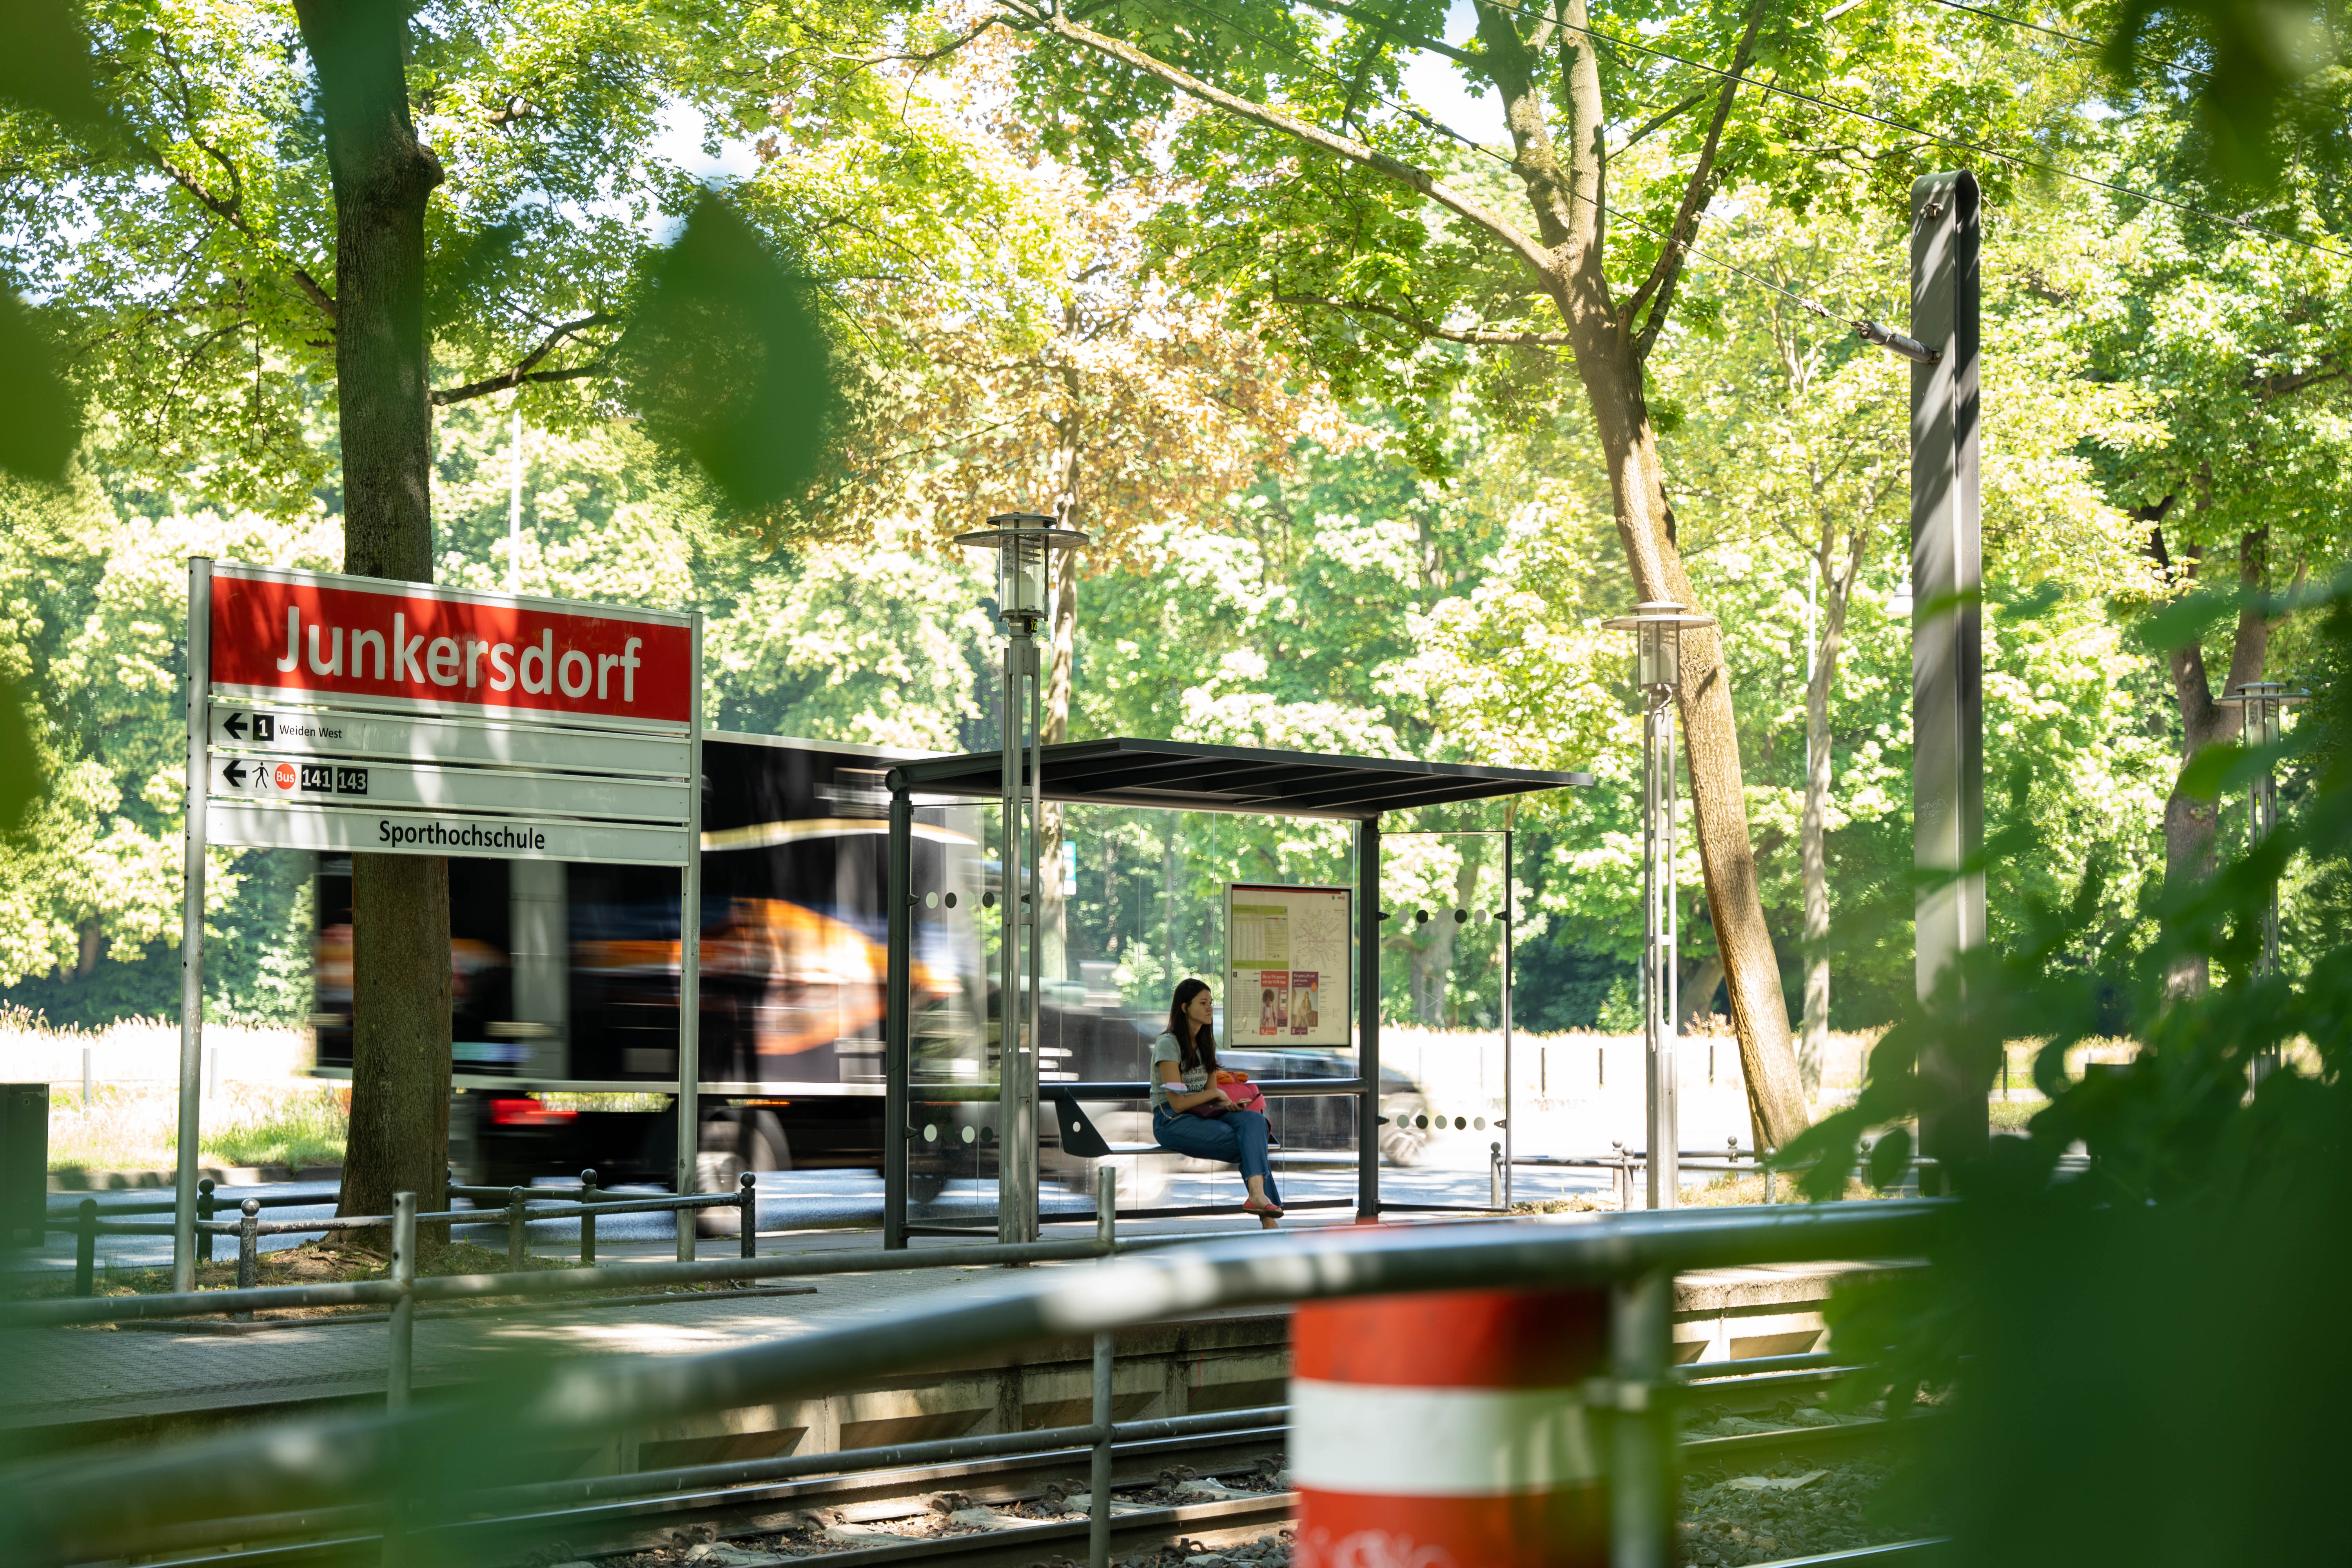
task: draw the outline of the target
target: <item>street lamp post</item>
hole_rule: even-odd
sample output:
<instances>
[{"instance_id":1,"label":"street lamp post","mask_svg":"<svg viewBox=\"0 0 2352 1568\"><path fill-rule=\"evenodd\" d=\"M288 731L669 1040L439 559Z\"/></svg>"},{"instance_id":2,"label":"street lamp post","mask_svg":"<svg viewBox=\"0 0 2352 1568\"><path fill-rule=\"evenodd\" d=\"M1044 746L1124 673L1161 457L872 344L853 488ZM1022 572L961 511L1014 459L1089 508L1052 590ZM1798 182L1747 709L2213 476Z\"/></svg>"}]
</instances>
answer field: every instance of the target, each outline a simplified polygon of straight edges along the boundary
<instances>
[{"instance_id":1,"label":"street lamp post","mask_svg":"<svg viewBox=\"0 0 2352 1568\"><path fill-rule=\"evenodd\" d=\"M1088 542L1086 533L1060 528L1051 516L1010 512L990 517L988 529L957 535L957 544L992 547L997 554L997 612L1007 632L1002 685L1002 863L1000 925L999 1173L998 1229L1001 1243L1034 1242L1038 1235L1037 1049L1042 1018L1040 965L1042 903L1038 860L1042 834L1042 675L1034 629L1049 612L1054 556Z\"/></svg>"},{"instance_id":2,"label":"street lamp post","mask_svg":"<svg viewBox=\"0 0 2352 1568\"><path fill-rule=\"evenodd\" d=\"M1674 702L1679 681L1679 637L1684 628L1714 626L1715 619L1671 601L1644 601L1631 615L1604 621L1607 629L1634 631L1637 639L1636 686L1643 703L1643 892L1644 934L1642 965L1644 1016L1647 1125L1647 1196L1650 1209L1673 1209L1678 1198L1678 1140L1676 1036L1678 1029L1677 927L1674 850L1677 773Z\"/></svg>"}]
</instances>

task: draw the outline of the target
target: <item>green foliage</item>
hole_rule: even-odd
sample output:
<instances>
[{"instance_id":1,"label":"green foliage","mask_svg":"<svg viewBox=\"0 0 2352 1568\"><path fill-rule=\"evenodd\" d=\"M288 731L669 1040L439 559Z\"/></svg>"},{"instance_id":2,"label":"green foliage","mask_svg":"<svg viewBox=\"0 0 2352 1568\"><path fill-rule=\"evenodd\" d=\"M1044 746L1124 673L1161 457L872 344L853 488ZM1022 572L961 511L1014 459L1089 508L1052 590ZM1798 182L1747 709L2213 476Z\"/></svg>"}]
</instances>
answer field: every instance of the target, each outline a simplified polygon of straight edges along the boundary
<instances>
[{"instance_id":1,"label":"green foliage","mask_svg":"<svg viewBox=\"0 0 2352 1568\"><path fill-rule=\"evenodd\" d=\"M205 1152L225 1161L244 1165L317 1165L341 1163L348 1136L349 1116L342 1092L332 1088L273 1097L264 1108L247 1110L216 1130L207 1128L205 1136Z\"/></svg>"},{"instance_id":2,"label":"green foliage","mask_svg":"<svg viewBox=\"0 0 2352 1568\"><path fill-rule=\"evenodd\" d=\"M92 90L90 62L84 32L68 0L14 0L8 15L7 50L0 61L0 96L71 124L87 124L98 118L98 101Z\"/></svg>"},{"instance_id":3,"label":"green foliage","mask_svg":"<svg viewBox=\"0 0 2352 1568\"><path fill-rule=\"evenodd\" d=\"M1990 1085L2005 1040L2036 1037L2035 1081L2050 1100L2023 1130L1948 1166L1960 1197L1931 1272L1866 1290L1841 1307L1837 1334L1891 1350L1884 1370L1853 1394L1926 1384L1948 1387L1949 1426L1926 1442L1911 1486L1950 1528L1960 1561L2131 1564L2288 1560L2325 1551L2336 1529L2322 1482L2345 1458L2337 1412L2352 1375L2343 1352L2277 1330L2277 1311L2345 1288L2340 1237L2352 1214L2352 1095L2343 1073L2352 994L2342 925L2307 934L2306 964L2276 975L2260 972L2262 917L2289 865L2300 859L2339 878L2352 846L2352 775L2336 746L2352 697L2329 689L2289 758L2305 784L2287 823L2265 843L2228 856L2210 879L2145 890L2145 923L2117 931L2102 918L2108 866L2094 860L2065 897L2031 899L2016 941L1970 954L1924 1007L1911 1006L1874 1053L1860 1101L1815 1127L1785 1158L1822 1160L1802 1180L1814 1196L1840 1191L1869 1131L1916 1116L1924 1127ZM2067 1051L2109 1033L2137 1043L2135 1060L2070 1077ZM2333 591L2322 646L2339 668L2352 621L2342 589ZM1869 1151L1873 1179L1895 1180L1909 1141L1898 1129ZM2210 994L2182 994L2173 977L2188 954L2209 955L2217 977ZM2048 855L2041 835L2023 824L1990 849L2000 860ZM2148 1489L2145 1477L2195 1455L2197 1485ZM2088 1154L2084 1169L2064 1168L2073 1149Z\"/></svg>"},{"instance_id":4,"label":"green foliage","mask_svg":"<svg viewBox=\"0 0 2352 1568\"><path fill-rule=\"evenodd\" d=\"M815 471L834 400L824 335L806 299L809 280L787 273L757 234L725 201L708 194L694 205L678 237L650 266L646 298L621 350L629 398L656 440L689 451L729 500L747 511L772 506L800 492Z\"/></svg>"},{"instance_id":5,"label":"green foliage","mask_svg":"<svg viewBox=\"0 0 2352 1568\"><path fill-rule=\"evenodd\" d=\"M871 68L886 30L910 25L896 0L735 8L715 27L700 13L661 5L486 6L453 0L408 14L409 110L446 178L427 211L427 291L437 404L519 391L535 425L588 427L622 411L614 374L627 344L671 436L707 415L719 423L696 440L772 527L775 497L805 480L824 408L817 333L873 337L889 320L863 315L895 289L953 288L1034 237L1003 222L1001 190L964 158L970 143ZM335 451L318 393L334 378L335 222L313 67L286 0L101 4L85 17L103 126L91 129L30 108L0 110L0 148L18 174L0 195L5 268L64 329L66 379L105 410L92 431L108 461L159 493L197 488L215 505L295 515L334 487ZM723 391L649 375L659 363L681 366L678 328L716 310L724 333L698 352L732 354ZM707 214L665 260L667 231L708 198L693 162L724 153L734 169L735 232ZM742 268L766 250L804 258L805 288L774 289ZM636 345L633 312L646 300L667 300ZM52 426L70 402L53 398L30 411ZM751 353L772 368L742 378Z\"/></svg>"},{"instance_id":6,"label":"green foliage","mask_svg":"<svg viewBox=\"0 0 2352 1568\"><path fill-rule=\"evenodd\" d=\"M1444 474L1446 423L1471 406L1495 429L1539 433L1583 401L1557 335L1567 326L1538 280L1498 234L1430 204L1400 181L1225 111L1181 116L1172 155L1193 194L1162 207L1150 230L1155 246L1201 289L1234 300L1270 338L1325 375L1342 401L1375 400L1400 419L1399 445L1426 475ZM1838 113L1821 98L2042 160L2092 140L2096 69L2084 53L2042 49L2036 37L1988 16L1933 6L1804 6L1765 10L1751 76L1779 89L1743 92L1726 123L1712 187L1748 205L1790 211L1906 212L1911 180L1957 155L1911 133ZM1508 37L1524 42L1551 26L1541 9L1497 1L1464 15L1434 0L1334 15L1305 3L1271 5L1243 0L1125 0L1087 9L1083 22L1241 98L1355 138L1378 154L1424 169L1553 245L1509 157L1468 147L1412 104L1406 87L1412 58L1442 50L1472 94L1493 97L1510 75ZM1644 0L1535 47L1531 106L1547 116L1554 147L1565 138L1567 87L1560 63L1577 47L1593 48L1612 138L1604 263L1621 300L1646 277L1676 210L1751 6L1727 0ZM1172 90L1154 78L1072 46L1048 42L1023 56L1018 75L1049 141L1100 176L1160 153L1142 130L1171 118ZM2012 167L1996 161L1979 170L1996 205L2019 193ZM1456 339L1472 326L1493 335L1474 348ZM1651 405L1674 422L1672 399Z\"/></svg>"},{"instance_id":7,"label":"green foliage","mask_svg":"<svg viewBox=\"0 0 2352 1568\"><path fill-rule=\"evenodd\" d=\"M46 1010L53 1023L89 1022L176 1010L184 746L185 557L195 553L318 567L332 563L333 534L248 516L119 516L87 479L68 491L18 484L0 492L0 640L22 658L13 674L30 691L31 753L49 773L50 789L15 832L0 838L0 982L9 1001ZM208 1009L226 1018L291 1023L308 1011L307 874L295 858L215 850L207 879L207 927L218 937L207 972Z\"/></svg>"},{"instance_id":8,"label":"green foliage","mask_svg":"<svg viewBox=\"0 0 2352 1568\"><path fill-rule=\"evenodd\" d=\"M0 470L24 478L54 481L62 478L79 435L76 403L55 373L52 344L28 310L18 300L0 291Z\"/></svg>"},{"instance_id":9,"label":"green foliage","mask_svg":"<svg viewBox=\"0 0 2352 1568\"><path fill-rule=\"evenodd\" d=\"M45 781L41 757L27 714L27 696L14 679L0 677L0 832L11 831L20 826L43 792Z\"/></svg>"},{"instance_id":10,"label":"green foliage","mask_svg":"<svg viewBox=\"0 0 2352 1568\"><path fill-rule=\"evenodd\" d=\"M2120 88L2160 101L2186 100L2200 133L2201 161L2223 179L2265 190L2274 185L2295 153L2340 167L2344 150L2346 16L2340 5L2282 5L2253 0L2124 0L2115 6L2102 60Z\"/></svg>"}]
</instances>

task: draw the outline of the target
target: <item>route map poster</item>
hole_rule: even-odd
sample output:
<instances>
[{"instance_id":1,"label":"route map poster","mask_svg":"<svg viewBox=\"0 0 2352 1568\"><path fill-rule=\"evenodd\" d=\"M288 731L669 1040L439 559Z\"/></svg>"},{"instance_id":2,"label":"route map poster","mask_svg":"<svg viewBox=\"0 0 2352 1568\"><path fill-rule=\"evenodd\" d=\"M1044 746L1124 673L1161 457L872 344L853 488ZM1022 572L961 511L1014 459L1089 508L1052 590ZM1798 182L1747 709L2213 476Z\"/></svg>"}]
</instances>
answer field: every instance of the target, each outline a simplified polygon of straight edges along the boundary
<instances>
[{"instance_id":1,"label":"route map poster","mask_svg":"<svg viewBox=\"0 0 2352 1568\"><path fill-rule=\"evenodd\" d=\"M1232 1047L1344 1047L1350 1043L1350 952L1352 888L1231 883L1225 892L1226 973L1225 1044Z\"/></svg>"}]
</instances>

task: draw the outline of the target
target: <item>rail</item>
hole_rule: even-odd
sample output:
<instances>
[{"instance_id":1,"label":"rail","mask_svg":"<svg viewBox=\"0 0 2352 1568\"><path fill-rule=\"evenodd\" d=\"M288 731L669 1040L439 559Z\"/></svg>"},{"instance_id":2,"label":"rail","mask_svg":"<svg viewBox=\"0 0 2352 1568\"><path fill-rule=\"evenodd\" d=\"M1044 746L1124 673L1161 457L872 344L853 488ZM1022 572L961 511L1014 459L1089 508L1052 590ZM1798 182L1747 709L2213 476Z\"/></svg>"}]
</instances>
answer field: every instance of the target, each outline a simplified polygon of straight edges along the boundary
<instances>
[{"instance_id":1,"label":"rail","mask_svg":"<svg viewBox=\"0 0 2352 1568\"><path fill-rule=\"evenodd\" d=\"M547 1196L551 1189L464 1186L452 1181L445 1191L445 1200L495 1198L499 1207L448 1210L416 1215L416 1223L506 1226L509 1270L522 1270L528 1224L531 1221L578 1217L580 1261L583 1267L596 1264L597 1218L602 1215L730 1207L737 1210L744 1257L751 1257L757 1225L756 1174L741 1173L737 1192L656 1197L600 1189L593 1169L583 1172L580 1187L574 1199ZM239 1239L237 1288L256 1289L259 1236L386 1229L394 1225L394 1215L333 1216L267 1222L257 1217L261 1205L318 1205L316 1195L268 1194L242 1199L238 1220L215 1219L215 1184L207 1177L200 1184L198 1216L194 1225L200 1262L210 1262L215 1236ZM77 1239L73 1295L89 1299L95 1289L96 1239L103 1236L173 1236L176 1229L171 1223L105 1218L94 1198L83 1197L74 1211L47 1210L43 1225L47 1232L72 1232ZM171 1212L171 1203L152 1201L109 1206L112 1213Z\"/></svg>"},{"instance_id":2,"label":"rail","mask_svg":"<svg viewBox=\"0 0 2352 1568\"><path fill-rule=\"evenodd\" d=\"M949 1291L882 1318L785 1340L698 1354L559 1367L489 1397L286 1423L177 1451L90 1465L85 1459L25 1468L0 1478L0 1508L27 1567L91 1556L163 1521L333 1507L387 1497L408 1533L459 1510L458 1494L525 1480L533 1455L719 1411L824 1394L919 1366L1088 1333L1097 1344L1093 1427L1109 1432L1108 1343L1114 1331L1220 1309L1447 1289L1592 1287L1609 1291L1609 1364L1580 1391L1608 1457L1612 1562L1633 1568L1672 1563L1673 1391L1685 1384L1670 1365L1672 1277L1691 1268L1820 1259L1917 1256L1931 1247L1945 1205L1929 1200L1745 1210L1690 1210L1566 1223L1541 1219L1326 1234L1273 1233L1110 1259L1114 1203L1105 1203L1096 1242L865 1255L850 1267L912 1266L965 1250L991 1254L1095 1247L1100 1265L996 1282L984 1293ZM700 1268L751 1274L807 1269L819 1259L755 1258L735 1265L643 1264L574 1272L647 1279ZM1096 1446L1095 1548L1108 1541L1108 1438ZM468 1293L476 1281L389 1281L405 1295ZM113 1303L47 1302L13 1307L0 1322L58 1321L27 1308L88 1309ZM480 1277L510 1289L515 1276Z\"/></svg>"}]
</instances>

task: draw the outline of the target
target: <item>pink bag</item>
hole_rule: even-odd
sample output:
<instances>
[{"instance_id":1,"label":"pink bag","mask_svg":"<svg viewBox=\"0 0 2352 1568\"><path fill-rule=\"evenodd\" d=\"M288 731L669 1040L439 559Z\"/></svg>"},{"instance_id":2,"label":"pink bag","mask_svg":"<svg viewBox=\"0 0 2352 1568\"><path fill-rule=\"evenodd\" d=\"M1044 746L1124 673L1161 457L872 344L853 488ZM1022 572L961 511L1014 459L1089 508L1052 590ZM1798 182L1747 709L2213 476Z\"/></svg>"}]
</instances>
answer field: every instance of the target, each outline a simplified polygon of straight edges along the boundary
<instances>
[{"instance_id":1,"label":"pink bag","mask_svg":"<svg viewBox=\"0 0 2352 1568\"><path fill-rule=\"evenodd\" d=\"M1221 1070L1216 1076L1217 1085L1223 1089L1236 1109L1264 1113L1265 1109L1263 1092L1242 1074Z\"/></svg>"}]
</instances>

